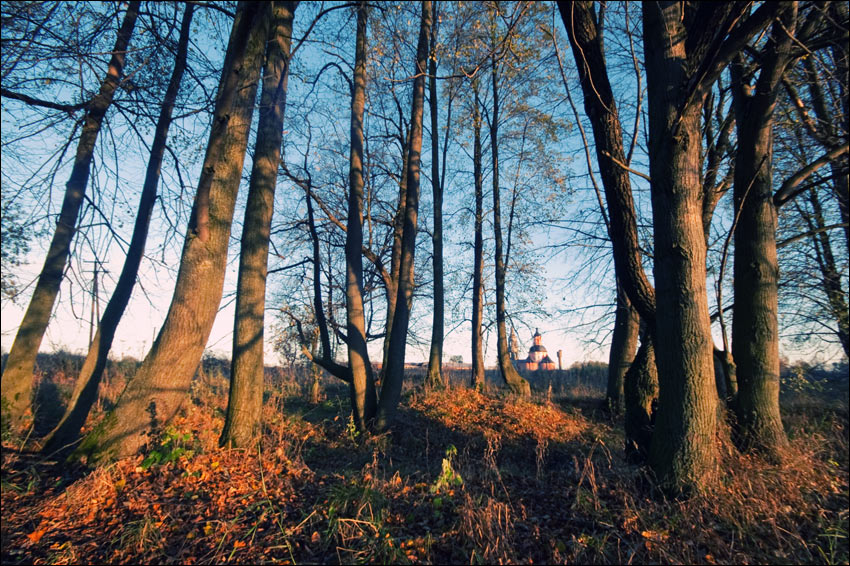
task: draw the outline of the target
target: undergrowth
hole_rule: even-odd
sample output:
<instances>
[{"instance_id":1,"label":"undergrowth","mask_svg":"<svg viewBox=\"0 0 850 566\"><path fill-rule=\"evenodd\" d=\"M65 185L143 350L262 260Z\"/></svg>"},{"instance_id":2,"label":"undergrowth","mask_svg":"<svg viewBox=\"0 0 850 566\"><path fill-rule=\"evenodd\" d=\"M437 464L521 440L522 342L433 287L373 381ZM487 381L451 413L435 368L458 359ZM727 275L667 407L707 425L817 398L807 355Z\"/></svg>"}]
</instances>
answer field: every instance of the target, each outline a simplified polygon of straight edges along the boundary
<instances>
[{"instance_id":1,"label":"undergrowth","mask_svg":"<svg viewBox=\"0 0 850 566\"><path fill-rule=\"evenodd\" d=\"M781 464L770 464L754 456L739 454L723 431L717 438L718 463L714 482L704 493L680 500L664 499L647 470L624 461L622 423L604 412L601 392L583 387L580 398L546 395L529 402L499 393L484 394L456 386L442 391L407 390L392 432L382 435L355 434L349 425L350 406L345 389L325 388L323 402L309 403L305 388L292 381L268 382L262 442L253 451L219 449L227 380L213 371L201 372L185 409L141 455L91 470L67 467L19 450L21 438L5 439L2 460L2 560L3 564L136 563L651 563L848 563L848 458L846 390L843 404L821 404L815 396L782 398L790 442Z\"/></svg>"}]
</instances>

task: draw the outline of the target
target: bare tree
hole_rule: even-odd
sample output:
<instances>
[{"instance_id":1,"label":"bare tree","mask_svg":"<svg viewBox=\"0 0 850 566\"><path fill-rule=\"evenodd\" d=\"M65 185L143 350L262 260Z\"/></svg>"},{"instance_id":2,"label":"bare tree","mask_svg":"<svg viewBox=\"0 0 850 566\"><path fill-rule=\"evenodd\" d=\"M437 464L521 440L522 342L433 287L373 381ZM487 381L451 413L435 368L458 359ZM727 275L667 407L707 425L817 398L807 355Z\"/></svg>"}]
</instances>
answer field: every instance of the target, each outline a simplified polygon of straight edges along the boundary
<instances>
[{"instance_id":1,"label":"bare tree","mask_svg":"<svg viewBox=\"0 0 850 566\"><path fill-rule=\"evenodd\" d=\"M654 271L656 286L656 358L659 380L659 402L649 459L660 481L675 491L700 490L708 480L715 463L716 394L713 366L713 351L706 291L706 245L700 214L703 196L699 180L701 153L701 110L709 90L728 63L752 37L770 23L777 11L777 4L764 4L751 14L747 5L663 2L643 5L645 60L648 87L650 176L653 209Z\"/></svg>"},{"instance_id":2,"label":"bare tree","mask_svg":"<svg viewBox=\"0 0 850 566\"><path fill-rule=\"evenodd\" d=\"M39 348L58 294L70 253L70 247L76 231L77 219L86 193L95 146L103 121L121 81L127 49L135 26L141 2L133 1L128 5L113 50L106 77L102 81L98 94L84 105L86 112L71 174L66 186L63 203L47 255L32 297L13 344L0 383L4 405L3 418L10 418L17 423L30 408L34 365Z\"/></svg>"},{"instance_id":3,"label":"bare tree","mask_svg":"<svg viewBox=\"0 0 850 566\"><path fill-rule=\"evenodd\" d=\"M182 77L187 65L187 56L194 6L187 4L183 15L174 67L157 123L136 218L135 226L125 261L114 292L105 309L75 385L73 394L60 421L43 441L42 453L51 454L69 449L77 440L81 429L97 396L98 389L117 328L126 309L133 291L146 244L152 212L157 196L157 189L170 125Z\"/></svg>"},{"instance_id":4,"label":"bare tree","mask_svg":"<svg viewBox=\"0 0 850 566\"><path fill-rule=\"evenodd\" d=\"M229 399L225 422L220 441L223 446L238 447L250 447L261 434L261 425L264 378L264 317L270 231L277 177L279 167L284 115L289 72L293 19L298 2L275 1L271 8L271 29L266 50L257 134L242 235L234 328Z\"/></svg>"},{"instance_id":5,"label":"bare tree","mask_svg":"<svg viewBox=\"0 0 850 566\"><path fill-rule=\"evenodd\" d=\"M176 286L167 317L153 346L139 369L120 397L116 406L84 440L74 454L92 461L108 460L132 454L145 444L149 436L172 418L185 398L207 341L221 300L226 264L226 255L235 203L240 181L269 23L269 6L240 1L233 24L217 96L213 124L184 245Z\"/></svg>"},{"instance_id":6,"label":"bare tree","mask_svg":"<svg viewBox=\"0 0 850 566\"><path fill-rule=\"evenodd\" d=\"M430 0L423 0L421 21L417 51L411 115L411 134L409 150L404 223L401 246L400 269L396 302L388 353L387 365L380 397L376 422L377 429L382 430L389 426L400 398L403 381L406 344L414 284L414 259L419 199L420 167L425 76L427 72L428 44L432 19Z\"/></svg>"},{"instance_id":7,"label":"bare tree","mask_svg":"<svg viewBox=\"0 0 850 566\"><path fill-rule=\"evenodd\" d=\"M429 79L429 88L431 124L431 181L433 194L434 226L432 237L433 247L434 290L433 297L434 302L431 344L428 369L428 382L433 386L443 385L442 364L445 318L445 306L442 221L443 191L439 169L439 149L437 81L437 2L432 2L432 22L430 36Z\"/></svg>"},{"instance_id":8,"label":"bare tree","mask_svg":"<svg viewBox=\"0 0 850 566\"><path fill-rule=\"evenodd\" d=\"M362 263L364 182L363 173L364 162L363 151L364 139L363 122L366 94L366 42L367 2L359 3L357 10L356 52L352 96L351 131L351 147L347 227L345 248L346 256L346 288L347 340L349 364L352 377L352 405L355 422L359 430L365 430L375 415L377 404L374 379L368 353L363 298L363 267Z\"/></svg>"}]
</instances>

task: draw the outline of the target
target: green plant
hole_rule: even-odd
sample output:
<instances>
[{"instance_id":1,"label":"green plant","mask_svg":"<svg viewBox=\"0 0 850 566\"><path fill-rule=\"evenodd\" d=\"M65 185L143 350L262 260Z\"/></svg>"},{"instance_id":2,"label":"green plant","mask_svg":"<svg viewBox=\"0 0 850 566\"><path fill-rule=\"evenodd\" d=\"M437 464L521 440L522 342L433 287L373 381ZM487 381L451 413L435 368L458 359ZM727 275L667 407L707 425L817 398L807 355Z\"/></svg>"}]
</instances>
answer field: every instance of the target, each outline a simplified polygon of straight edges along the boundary
<instances>
[{"instance_id":1,"label":"green plant","mask_svg":"<svg viewBox=\"0 0 850 566\"><path fill-rule=\"evenodd\" d=\"M141 467L146 470L153 466L176 461L183 457L191 458L195 452L193 448L194 440L191 433L179 433L173 426L169 426L162 434L159 446L151 451L143 461Z\"/></svg>"},{"instance_id":2,"label":"green plant","mask_svg":"<svg viewBox=\"0 0 850 566\"><path fill-rule=\"evenodd\" d=\"M159 526L160 525L148 511L142 518L126 523L122 529L115 542L119 548L132 549L138 552L143 552L149 550L159 543L162 536Z\"/></svg>"},{"instance_id":3,"label":"green plant","mask_svg":"<svg viewBox=\"0 0 850 566\"><path fill-rule=\"evenodd\" d=\"M463 480L460 474L453 468L453 460L457 453L457 448L451 444L447 448L442 463L441 472L435 483L430 489L431 493L438 493L445 488L452 489L463 485Z\"/></svg>"},{"instance_id":4,"label":"green plant","mask_svg":"<svg viewBox=\"0 0 850 566\"><path fill-rule=\"evenodd\" d=\"M848 552L848 533L845 525L833 525L826 528L824 532L818 535L818 540L815 541L815 547L818 553L825 564L846 564L850 555Z\"/></svg>"},{"instance_id":5,"label":"green plant","mask_svg":"<svg viewBox=\"0 0 850 566\"><path fill-rule=\"evenodd\" d=\"M353 415L349 415L349 418L347 422L346 429L348 437L352 442L356 444L360 436L360 432L355 424Z\"/></svg>"}]
</instances>

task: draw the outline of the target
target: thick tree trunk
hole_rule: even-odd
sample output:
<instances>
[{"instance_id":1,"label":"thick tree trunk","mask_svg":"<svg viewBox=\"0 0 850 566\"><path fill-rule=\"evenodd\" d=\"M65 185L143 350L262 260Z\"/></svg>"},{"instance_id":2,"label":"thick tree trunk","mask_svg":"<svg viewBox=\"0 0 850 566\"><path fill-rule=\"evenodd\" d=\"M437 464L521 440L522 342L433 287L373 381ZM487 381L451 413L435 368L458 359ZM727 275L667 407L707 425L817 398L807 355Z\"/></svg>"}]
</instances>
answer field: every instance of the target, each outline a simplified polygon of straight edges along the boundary
<instances>
[{"instance_id":1,"label":"thick tree trunk","mask_svg":"<svg viewBox=\"0 0 850 566\"><path fill-rule=\"evenodd\" d=\"M262 409L264 382L264 317L269 240L279 162L290 60L290 52L294 12L298 3L277 1L272 4L272 16L263 74L259 121L242 234L235 314L229 399L225 422L220 441L221 445L234 448L250 448L262 434Z\"/></svg>"},{"instance_id":2,"label":"thick tree trunk","mask_svg":"<svg viewBox=\"0 0 850 566\"><path fill-rule=\"evenodd\" d=\"M779 271L776 247L777 212L773 201L772 168L774 110L780 81L791 58L789 52L793 42L787 30L796 28L797 5L793 3L785 11L782 24L774 24L753 95L749 97L744 91L743 71L737 64L732 68L735 85L732 89L738 139L734 179L734 197L738 218L734 236L735 244L734 278L735 304L732 333L732 351L737 370L738 394L734 404L737 415L737 437L743 449L755 449L778 461L787 440L781 420L779 404L779 370L778 285Z\"/></svg>"},{"instance_id":3,"label":"thick tree trunk","mask_svg":"<svg viewBox=\"0 0 850 566\"><path fill-rule=\"evenodd\" d=\"M175 64L157 123L133 232L125 261L114 292L107 305L76 382L74 391L62 419L43 441L42 454L53 455L70 449L77 440L91 408L97 398L98 389L117 327L130 300L146 244L150 220L156 198L161 166L166 146L167 137L180 84L186 67L190 27L195 7L187 3L183 16Z\"/></svg>"},{"instance_id":4,"label":"thick tree trunk","mask_svg":"<svg viewBox=\"0 0 850 566\"><path fill-rule=\"evenodd\" d=\"M362 234L364 189L363 164L363 119L365 107L366 79L366 32L368 8L366 1L358 4L357 15L356 49L352 98L351 125L351 143L347 229L346 234L346 286L347 340L349 364L352 374L352 394L354 421L359 430L365 430L375 414L377 402L373 374L367 348L364 307L363 302Z\"/></svg>"},{"instance_id":5,"label":"thick tree trunk","mask_svg":"<svg viewBox=\"0 0 850 566\"><path fill-rule=\"evenodd\" d=\"M483 278L484 264L483 241L483 183L482 160L481 119L479 107L478 84L476 78L473 82L474 97L473 110L474 144L473 167L475 199L473 283L472 288L473 301L472 312L472 371L471 384L473 388L480 390L484 388L485 375L482 328L484 305Z\"/></svg>"},{"instance_id":6,"label":"thick tree trunk","mask_svg":"<svg viewBox=\"0 0 850 566\"><path fill-rule=\"evenodd\" d=\"M770 157L772 142L771 128L761 131L757 141L739 128L738 156L736 160L735 204L740 211L739 221L735 231L735 251L734 274L735 304L732 329L732 350L737 370L738 394L734 405L737 413L737 430L741 444L746 449L754 448L775 458L779 458L779 451L787 442L779 413L778 282L778 265L775 236L777 217L771 190Z\"/></svg>"},{"instance_id":7,"label":"thick tree trunk","mask_svg":"<svg viewBox=\"0 0 850 566\"><path fill-rule=\"evenodd\" d=\"M212 128L185 243L172 302L164 324L150 352L110 413L85 439L75 454L88 457L89 461L101 461L123 457L137 452L161 426L172 418L185 398L204 349L221 300L232 217L240 181L269 23L268 6L258 3L240 2L234 21L217 96Z\"/></svg>"},{"instance_id":8,"label":"thick tree trunk","mask_svg":"<svg viewBox=\"0 0 850 566\"><path fill-rule=\"evenodd\" d=\"M493 207L495 246L495 270L497 337L498 359L501 374L505 384L515 393L521 396L530 396L530 384L517 371L511 361L508 346L506 324L506 266L504 261L500 207L500 200L498 138L499 105L498 90L498 69L496 64L495 57L491 57L491 71L493 98L493 108L490 126L490 135L493 170L492 174L493 188Z\"/></svg>"},{"instance_id":9,"label":"thick tree trunk","mask_svg":"<svg viewBox=\"0 0 850 566\"><path fill-rule=\"evenodd\" d=\"M95 146L105 114L112 102L122 76L127 49L137 18L141 2L137 1L129 2L110 60L106 77L101 84L99 92L87 106L87 110L72 169L66 188L61 210L45 261L28 307L12 345L0 383L0 392L3 402L3 419L11 418L13 423L18 423L23 415L31 409L33 373L37 354L59 291L65 268L67 264L81 206L84 200Z\"/></svg>"},{"instance_id":10,"label":"thick tree trunk","mask_svg":"<svg viewBox=\"0 0 850 566\"><path fill-rule=\"evenodd\" d=\"M434 298L432 332L427 379L429 385L438 387L443 385L442 365L445 317L444 312L444 282L442 226L443 190L439 173L439 157L438 106L436 78L436 42L437 2L432 2L432 20L430 44L431 52L429 67L429 80L431 127L431 159L434 217L434 225L432 239L433 248Z\"/></svg>"},{"instance_id":11,"label":"thick tree trunk","mask_svg":"<svg viewBox=\"0 0 850 566\"><path fill-rule=\"evenodd\" d=\"M701 488L714 468L717 394L714 381L712 341L706 291L706 246L701 222L702 196L699 174L701 167L701 97L690 91L691 74L696 67L688 58L685 41L690 39L684 27L682 6L677 3L643 4L645 44L655 46L645 54L649 101L649 150L655 250L654 277L657 286L655 344L659 384L659 404L650 452L650 462L660 482L677 492Z\"/></svg>"},{"instance_id":12,"label":"thick tree trunk","mask_svg":"<svg viewBox=\"0 0 850 566\"><path fill-rule=\"evenodd\" d=\"M613 413L621 413L625 408L624 381L630 366L635 359L639 330L639 317L621 286L618 286L617 303L614 328L609 357L608 377L606 397L608 406ZM654 354L652 361L654 365Z\"/></svg>"},{"instance_id":13,"label":"thick tree trunk","mask_svg":"<svg viewBox=\"0 0 850 566\"><path fill-rule=\"evenodd\" d=\"M431 18L431 0L423 0L421 22L418 42L411 114L411 138L410 142L404 225L402 239L398 289L388 353L388 359L384 381L382 385L376 424L378 430L384 430L389 426L400 398L404 375L404 366L408 327L414 287L414 259L419 199L423 109L424 105L424 86L428 54L428 40L432 23Z\"/></svg>"}]
</instances>

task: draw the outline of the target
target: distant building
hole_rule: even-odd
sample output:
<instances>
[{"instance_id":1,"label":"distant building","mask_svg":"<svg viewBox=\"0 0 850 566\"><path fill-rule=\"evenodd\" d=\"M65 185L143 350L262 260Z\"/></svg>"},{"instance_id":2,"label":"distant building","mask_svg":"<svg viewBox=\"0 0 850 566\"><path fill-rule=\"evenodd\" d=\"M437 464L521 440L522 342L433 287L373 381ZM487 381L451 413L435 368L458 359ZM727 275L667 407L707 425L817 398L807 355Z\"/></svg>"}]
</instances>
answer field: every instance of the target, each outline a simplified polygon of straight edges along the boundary
<instances>
[{"instance_id":1,"label":"distant building","mask_svg":"<svg viewBox=\"0 0 850 566\"><path fill-rule=\"evenodd\" d=\"M524 369L529 371L544 370L555 370L557 367L554 361L548 355L547 349L541 344L542 337L537 328L533 338L533 344L529 350L528 357L524 360L519 360L516 362L518 369Z\"/></svg>"}]
</instances>

